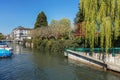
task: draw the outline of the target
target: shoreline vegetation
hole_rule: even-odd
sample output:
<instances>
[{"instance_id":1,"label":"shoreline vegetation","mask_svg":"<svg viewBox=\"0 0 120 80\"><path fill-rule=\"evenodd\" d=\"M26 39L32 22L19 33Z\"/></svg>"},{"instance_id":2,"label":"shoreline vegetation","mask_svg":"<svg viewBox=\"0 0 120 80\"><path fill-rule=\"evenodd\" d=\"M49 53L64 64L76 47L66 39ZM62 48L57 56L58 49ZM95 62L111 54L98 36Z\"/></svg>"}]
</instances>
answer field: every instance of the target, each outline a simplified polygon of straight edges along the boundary
<instances>
[{"instance_id":1,"label":"shoreline vegetation","mask_svg":"<svg viewBox=\"0 0 120 80\"><path fill-rule=\"evenodd\" d=\"M47 18L44 12L40 12L42 13L39 13L35 23L34 28L32 31L32 38L33 48L39 49L42 50L48 50L52 52L56 52L61 53L59 52L64 52L67 47L70 46L72 46L70 45L74 42L73 37L71 26L71 23L69 19L65 18L63 18L59 20L52 20L50 24L48 26Z\"/></svg>"},{"instance_id":2,"label":"shoreline vegetation","mask_svg":"<svg viewBox=\"0 0 120 80\"><path fill-rule=\"evenodd\" d=\"M61 52L65 51L66 48L71 47L76 48L74 47L86 48L90 48L91 50L91 51L95 48L100 48L105 49L105 53L108 53L109 48L111 48L120 47L120 29L119 31L120 25L120 18L119 3L117 3L117 0L105 0L107 1L101 0L97 0L94 2L91 0L87 1L85 0L81 0L79 6L79 10L74 20L74 29L71 28L71 23L69 19L65 18L64 18L60 20L52 20L50 24L48 26L47 18L44 12L39 13L35 23L34 28L32 32L32 41L34 45L34 48L43 50L44 49L49 50L55 52ZM115 3L117 4L114 4Z\"/></svg>"},{"instance_id":3,"label":"shoreline vegetation","mask_svg":"<svg viewBox=\"0 0 120 80\"><path fill-rule=\"evenodd\" d=\"M65 27L67 26L63 24L62 26L61 23L57 23L59 22L52 24L55 26L50 25L52 26L42 27L32 30L34 31L32 32L34 37L33 37L32 41L34 45L34 48L42 50L48 50L52 52L59 52L57 53L64 52L66 48L66 47L71 45L74 40L73 41L71 31L69 26ZM68 21L68 25L70 23L68 19L63 19L60 21L64 21L64 20Z\"/></svg>"}]
</instances>

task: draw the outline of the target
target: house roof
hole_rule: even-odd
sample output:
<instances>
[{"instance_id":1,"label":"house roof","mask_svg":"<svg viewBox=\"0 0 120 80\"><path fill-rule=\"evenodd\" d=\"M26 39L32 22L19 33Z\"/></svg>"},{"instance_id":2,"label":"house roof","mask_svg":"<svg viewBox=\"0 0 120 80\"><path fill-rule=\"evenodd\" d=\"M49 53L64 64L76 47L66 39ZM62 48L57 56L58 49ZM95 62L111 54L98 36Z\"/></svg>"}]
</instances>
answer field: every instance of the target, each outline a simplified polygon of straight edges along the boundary
<instances>
[{"instance_id":1,"label":"house roof","mask_svg":"<svg viewBox=\"0 0 120 80\"><path fill-rule=\"evenodd\" d=\"M13 31L16 30L33 30L30 28L25 28L21 26L17 26L19 27L13 29Z\"/></svg>"}]
</instances>

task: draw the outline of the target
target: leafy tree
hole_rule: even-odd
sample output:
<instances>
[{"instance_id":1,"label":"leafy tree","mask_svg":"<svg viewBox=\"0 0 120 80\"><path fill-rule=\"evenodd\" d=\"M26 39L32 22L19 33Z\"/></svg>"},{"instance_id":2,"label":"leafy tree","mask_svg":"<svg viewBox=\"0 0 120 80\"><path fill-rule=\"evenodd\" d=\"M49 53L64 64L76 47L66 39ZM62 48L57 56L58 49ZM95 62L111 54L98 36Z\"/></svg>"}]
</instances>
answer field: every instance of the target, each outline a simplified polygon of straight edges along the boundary
<instances>
[{"instance_id":1,"label":"leafy tree","mask_svg":"<svg viewBox=\"0 0 120 80\"><path fill-rule=\"evenodd\" d=\"M75 18L74 21L75 24L78 24L84 21L84 15L82 9L81 10L79 6L79 10L78 13L77 13Z\"/></svg>"},{"instance_id":2,"label":"leafy tree","mask_svg":"<svg viewBox=\"0 0 120 80\"><path fill-rule=\"evenodd\" d=\"M44 26L48 26L47 18L44 12L43 12L39 13L39 15L37 17L34 27L34 29Z\"/></svg>"},{"instance_id":3,"label":"leafy tree","mask_svg":"<svg viewBox=\"0 0 120 80\"><path fill-rule=\"evenodd\" d=\"M77 13L75 18L74 19L74 24L75 24L73 32L74 32L74 36L77 37L77 36L81 36L81 37L85 35L85 28L80 25L84 24L82 23L84 20L83 8L82 10L79 5L79 11Z\"/></svg>"},{"instance_id":4,"label":"leafy tree","mask_svg":"<svg viewBox=\"0 0 120 80\"><path fill-rule=\"evenodd\" d=\"M60 22L56 20L52 20L50 23L51 28L52 27L54 27Z\"/></svg>"},{"instance_id":5,"label":"leafy tree","mask_svg":"<svg viewBox=\"0 0 120 80\"><path fill-rule=\"evenodd\" d=\"M67 38L70 37L71 28L70 30L71 26L71 24L70 20L66 18L62 18L61 20L52 20L50 24L51 27L55 27L52 29L54 30L54 34L58 36L62 36L63 39L63 36Z\"/></svg>"},{"instance_id":6,"label":"leafy tree","mask_svg":"<svg viewBox=\"0 0 120 80\"><path fill-rule=\"evenodd\" d=\"M96 30L99 34L100 38L100 44L101 48L106 48L106 53L108 52L108 48L112 47L113 46L112 41L112 39L116 39L120 36L119 32L120 26L120 0L80 0L80 9L83 9L84 17L84 24L81 24L85 27L86 31L85 36L86 42L89 42L91 48L94 48L94 44L96 40L95 41L96 37Z\"/></svg>"},{"instance_id":7,"label":"leafy tree","mask_svg":"<svg viewBox=\"0 0 120 80\"><path fill-rule=\"evenodd\" d=\"M42 37L47 38L54 37L55 39L62 38L69 38L70 36L71 28L70 30L71 26L70 28L71 25L70 20L65 18L62 19L58 21L56 20L52 20L50 24L50 27L41 27L33 30L32 35L33 33L33 38L44 38Z\"/></svg>"},{"instance_id":8,"label":"leafy tree","mask_svg":"<svg viewBox=\"0 0 120 80\"><path fill-rule=\"evenodd\" d=\"M0 40L4 39L4 36L1 32L0 35Z\"/></svg>"},{"instance_id":9,"label":"leafy tree","mask_svg":"<svg viewBox=\"0 0 120 80\"><path fill-rule=\"evenodd\" d=\"M65 18L62 18L59 22L60 24L66 27L70 27L69 28L71 27L71 23L69 19Z\"/></svg>"},{"instance_id":10,"label":"leafy tree","mask_svg":"<svg viewBox=\"0 0 120 80\"><path fill-rule=\"evenodd\" d=\"M51 27L57 27L58 25L68 27L70 28L71 27L71 23L69 19L65 18L60 19L62 20L52 20L50 24Z\"/></svg>"},{"instance_id":11,"label":"leafy tree","mask_svg":"<svg viewBox=\"0 0 120 80\"><path fill-rule=\"evenodd\" d=\"M63 36L66 38L70 38L71 34L70 35L71 29L71 24L70 20L66 18L62 18L59 22L60 26L61 24L60 28L62 28L61 31L62 33L63 31Z\"/></svg>"}]
</instances>

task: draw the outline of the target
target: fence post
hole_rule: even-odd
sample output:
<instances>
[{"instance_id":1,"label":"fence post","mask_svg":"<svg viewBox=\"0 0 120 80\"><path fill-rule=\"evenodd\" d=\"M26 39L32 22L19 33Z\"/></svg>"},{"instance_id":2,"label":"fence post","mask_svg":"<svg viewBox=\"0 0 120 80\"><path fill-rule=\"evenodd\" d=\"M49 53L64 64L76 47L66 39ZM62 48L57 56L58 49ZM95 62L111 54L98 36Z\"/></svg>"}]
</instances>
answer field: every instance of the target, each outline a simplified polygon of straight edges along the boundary
<instances>
[{"instance_id":1,"label":"fence post","mask_svg":"<svg viewBox=\"0 0 120 80\"><path fill-rule=\"evenodd\" d=\"M115 55L114 48L112 48L112 55L114 58Z\"/></svg>"}]
</instances>

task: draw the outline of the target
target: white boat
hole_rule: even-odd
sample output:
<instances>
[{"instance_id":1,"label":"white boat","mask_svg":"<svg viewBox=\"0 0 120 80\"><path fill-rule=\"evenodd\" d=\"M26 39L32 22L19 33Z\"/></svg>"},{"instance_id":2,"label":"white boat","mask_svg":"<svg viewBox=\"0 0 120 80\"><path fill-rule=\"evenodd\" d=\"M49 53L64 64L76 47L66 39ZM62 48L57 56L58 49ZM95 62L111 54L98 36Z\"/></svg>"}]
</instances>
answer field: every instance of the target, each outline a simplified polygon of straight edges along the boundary
<instances>
[{"instance_id":1,"label":"white boat","mask_svg":"<svg viewBox=\"0 0 120 80\"><path fill-rule=\"evenodd\" d=\"M7 43L3 41L0 41L0 57L10 57L13 53L13 49L10 47L9 47Z\"/></svg>"}]
</instances>

